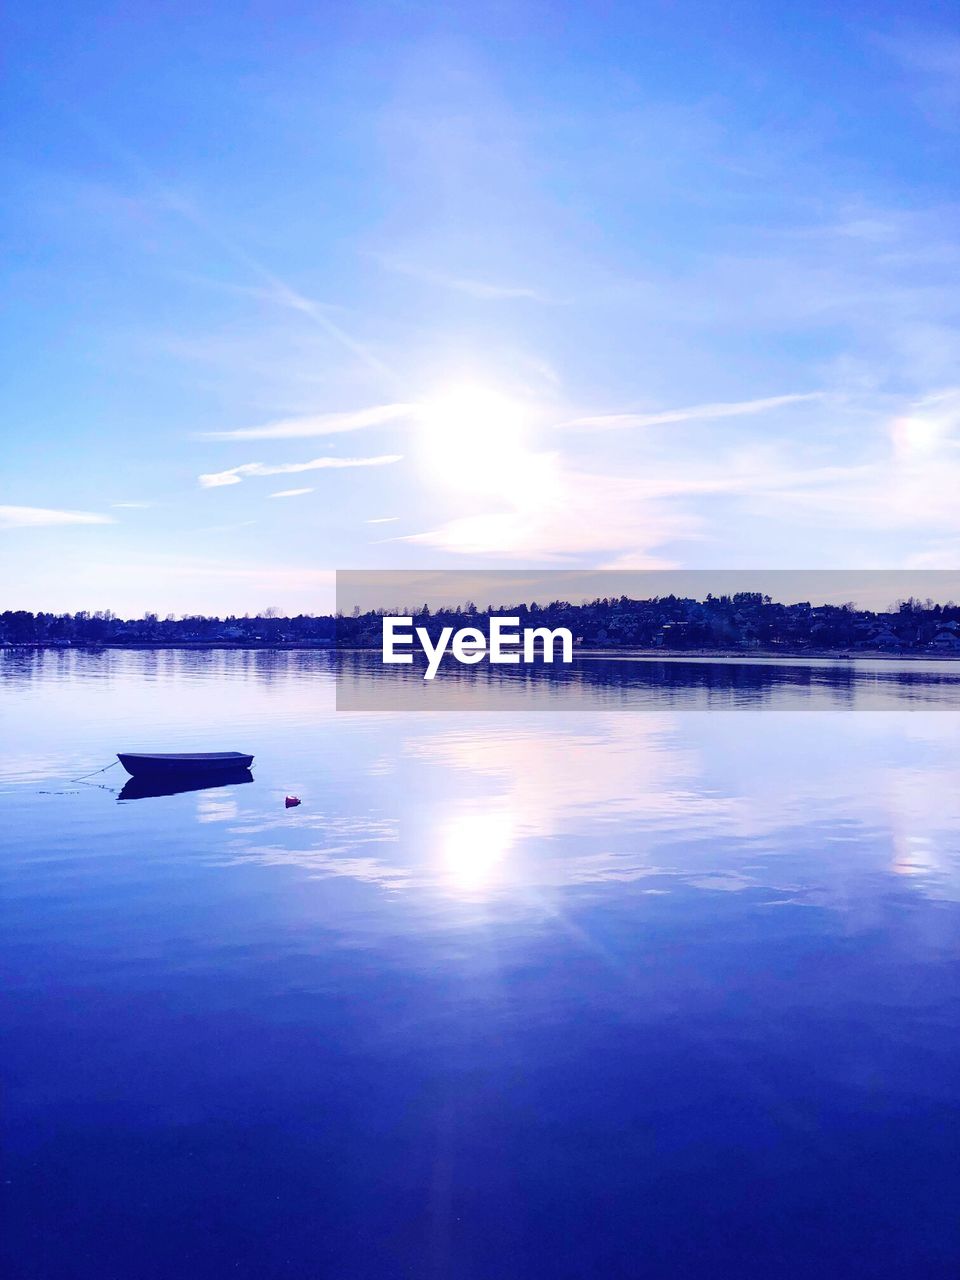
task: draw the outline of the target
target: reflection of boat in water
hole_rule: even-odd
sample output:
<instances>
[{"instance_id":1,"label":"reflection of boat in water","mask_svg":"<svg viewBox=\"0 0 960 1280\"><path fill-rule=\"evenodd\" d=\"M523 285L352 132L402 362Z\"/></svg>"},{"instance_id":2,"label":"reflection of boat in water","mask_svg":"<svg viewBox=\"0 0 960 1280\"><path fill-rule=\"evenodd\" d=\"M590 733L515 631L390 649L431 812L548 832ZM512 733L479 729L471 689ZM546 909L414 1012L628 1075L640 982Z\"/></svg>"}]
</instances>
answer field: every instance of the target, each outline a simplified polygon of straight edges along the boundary
<instances>
[{"instance_id":1,"label":"reflection of boat in water","mask_svg":"<svg viewBox=\"0 0 960 1280\"><path fill-rule=\"evenodd\" d=\"M215 771L167 771L130 777L118 794L118 800L130 800L178 794L184 792L199 791L249 783L254 780L250 768L234 768Z\"/></svg>"},{"instance_id":2,"label":"reflection of boat in water","mask_svg":"<svg viewBox=\"0 0 960 1280\"><path fill-rule=\"evenodd\" d=\"M118 760L132 776L167 777L180 773L216 775L229 770L249 769L253 762L254 756L238 752L202 752L198 753L118 753Z\"/></svg>"}]
</instances>

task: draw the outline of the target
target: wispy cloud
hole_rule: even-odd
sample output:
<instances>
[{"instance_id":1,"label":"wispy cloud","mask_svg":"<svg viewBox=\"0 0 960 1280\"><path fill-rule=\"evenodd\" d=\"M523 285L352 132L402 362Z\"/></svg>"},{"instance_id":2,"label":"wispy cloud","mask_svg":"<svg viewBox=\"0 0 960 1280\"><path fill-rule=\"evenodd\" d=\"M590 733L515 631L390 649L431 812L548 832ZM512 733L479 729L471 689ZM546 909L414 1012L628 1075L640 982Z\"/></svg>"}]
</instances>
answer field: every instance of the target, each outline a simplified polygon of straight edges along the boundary
<instances>
[{"instance_id":1,"label":"wispy cloud","mask_svg":"<svg viewBox=\"0 0 960 1280\"><path fill-rule=\"evenodd\" d=\"M206 533L214 533L231 532L238 529L247 528L255 525L259 522L253 519L249 520L209 526L204 526L193 530L193 534Z\"/></svg>"},{"instance_id":2,"label":"wispy cloud","mask_svg":"<svg viewBox=\"0 0 960 1280\"><path fill-rule=\"evenodd\" d=\"M69 525L99 525L115 523L113 517L103 514L87 512L19 506L0 506L0 528L18 528L45 527Z\"/></svg>"},{"instance_id":3,"label":"wispy cloud","mask_svg":"<svg viewBox=\"0 0 960 1280\"><path fill-rule=\"evenodd\" d=\"M127 501L125 502L114 502L110 504L111 508L120 509L148 509L154 507L156 503L145 501Z\"/></svg>"},{"instance_id":4,"label":"wispy cloud","mask_svg":"<svg viewBox=\"0 0 960 1280\"><path fill-rule=\"evenodd\" d=\"M588 556L594 565L638 568L669 564L684 544L724 545L733 522L745 531L740 557L780 544L777 540L806 538L807 555L834 556L838 533L859 548L863 563L933 554L937 563L946 562L960 532L955 494L960 483L960 390L949 388L919 398L891 415L884 399L876 401L872 413L859 407L838 437L847 447L832 454L821 438L811 445L804 437L744 443L732 441L709 451L650 449L641 467L627 466L622 470L574 467L556 456L553 484L502 492L488 510L461 516L400 540L455 554L564 563Z\"/></svg>"},{"instance_id":5,"label":"wispy cloud","mask_svg":"<svg viewBox=\"0 0 960 1280\"><path fill-rule=\"evenodd\" d=\"M383 255L376 255L378 262L388 270L443 288L463 293L478 300L498 301L503 300L527 300L550 305L560 305L561 301L529 286L484 280L470 274L450 273L436 270Z\"/></svg>"},{"instance_id":6,"label":"wispy cloud","mask_svg":"<svg viewBox=\"0 0 960 1280\"><path fill-rule=\"evenodd\" d=\"M73 124L85 130L100 146L128 169L159 206L189 223L253 279L258 280L265 293L277 306L306 317L317 327L376 374L392 377L392 371L369 346L334 322L328 314L330 308L298 291L248 252L244 247L202 213L195 203L180 192L168 186L137 152L123 143L110 129L90 115L73 109L70 114Z\"/></svg>"},{"instance_id":7,"label":"wispy cloud","mask_svg":"<svg viewBox=\"0 0 960 1280\"><path fill-rule=\"evenodd\" d=\"M650 413L622 413L590 415L577 418L558 424L563 428L623 429L648 427L676 423L722 419L759 414L798 403L816 401L823 398L824 392L790 394L746 401L712 403Z\"/></svg>"},{"instance_id":8,"label":"wispy cloud","mask_svg":"<svg viewBox=\"0 0 960 1280\"><path fill-rule=\"evenodd\" d=\"M380 517L367 519L365 523L372 524L381 524L397 522L401 517L393 516L391 517Z\"/></svg>"},{"instance_id":9,"label":"wispy cloud","mask_svg":"<svg viewBox=\"0 0 960 1280\"><path fill-rule=\"evenodd\" d=\"M245 478L300 473L314 470L368 467L393 464L401 460L403 456L394 454L363 458L339 458L327 456L304 462L270 465L257 462L244 464L216 473L201 474L198 478L202 488L215 488L239 483Z\"/></svg>"},{"instance_id":10,"label":"wispy cloud","mask_svg":"<svg viewBox=\"0 0 960 1280\"><path fill-rule=\"evenodd\" d=\"M895 36L877 36L875 43L899 64L908 77L917 104L930 124L953 131L957 130L960 107L960 38L949 31L904 32Z\"/></svg>"},{"instance_id":11,"label":"wispy cloud","mask_svg":"<svg viewBox=\"0 0 960 1280\"><path fill-rule=\"evenodd\" d=\"M574 531L567 521L569 512L552 510L531 515L521 510L457 518L430 531L410 536L402 540L458 555L558 564L573 562L584 555L603 565L606 557L619 554L631 568L672 568L675 562L661 552L665 543L697 538L703 523L692 515L668 510L665 504L648 502L639 513L629 487L607 477L583 478L574 505L576 517L589 516L591 523L582 522ZM598 519L595 501L603 501L608 507L602 519Z\"/></svg>"},{"instance_id":12,"label":"wispy cloud","mask_svg":"<svg viewBox=\"0 0 960 1280\"><path fill-rule=\"evenodd\" d=\"M305 487L301 488L296 488L278 491L269 495L270 498L287 498L305 495L309 494L315 491L312 487Z\"/></svg>"},{"instance_id":13,"label":"wispy cloud","mask_svg":"<svg viewBox=\"0 0 960 1280\"><path fill-rule=\"evenodd\" d=\"M411 414L417 406L400 402L369 407L354 411L283 419L252 427L204 433L198 438L214 440L289 439L318 437L354 431L383 424Z\"/></svg>"}]
</instances>

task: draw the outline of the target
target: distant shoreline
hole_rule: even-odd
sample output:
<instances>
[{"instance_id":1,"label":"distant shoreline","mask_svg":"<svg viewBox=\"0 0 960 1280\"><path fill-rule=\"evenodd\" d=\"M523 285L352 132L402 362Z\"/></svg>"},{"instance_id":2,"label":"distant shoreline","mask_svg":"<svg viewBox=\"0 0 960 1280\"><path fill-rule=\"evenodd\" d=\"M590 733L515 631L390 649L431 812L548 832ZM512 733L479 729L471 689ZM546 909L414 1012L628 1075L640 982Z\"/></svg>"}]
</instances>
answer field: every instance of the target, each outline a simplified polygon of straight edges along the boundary
<instances>
[{"instance_id":1,"label":"distant shoreline","mask_svg":"<svg viewBox=\"0 0 960 1280\"><path fill-rule=\"evenodd\" d=\"M736 659L742 661L812 659L842 662L871 661L921 661L960 662L960 653L875 650L823 649L684 649L638 648L624 646L613 648L576 647L574 651L575 657L603 659L637 659L665 661ZM98 652L106 650L165 651L246 651L250 652L289 651L338 653L377 653L373 646L341 647L323 643L286 642L269 643L220 640L211 642L107 642L94 644L8 643L0 644L0 652L23 650L62 652Z\"/></svg>"}]
</instances>

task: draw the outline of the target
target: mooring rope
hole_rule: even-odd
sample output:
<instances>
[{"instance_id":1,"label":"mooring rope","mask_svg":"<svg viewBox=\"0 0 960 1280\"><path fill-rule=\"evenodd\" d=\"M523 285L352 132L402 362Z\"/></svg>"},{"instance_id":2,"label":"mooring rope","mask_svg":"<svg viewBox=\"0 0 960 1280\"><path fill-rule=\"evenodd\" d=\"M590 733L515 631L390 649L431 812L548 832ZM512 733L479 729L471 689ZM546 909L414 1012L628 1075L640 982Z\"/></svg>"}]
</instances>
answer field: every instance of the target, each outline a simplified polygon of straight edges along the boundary
<instances>
[{"instance_id":1,"label":"mooring rope","mask_svg":"<svg viewBox=\"0 0 960 1280\"><path fill-rule=\"evenodd\" d=\"M115 760L110 763L87 774L68 779L69 782L79 782L107 771L120 763L119 760Z\"/></svg>"}]
</instances>

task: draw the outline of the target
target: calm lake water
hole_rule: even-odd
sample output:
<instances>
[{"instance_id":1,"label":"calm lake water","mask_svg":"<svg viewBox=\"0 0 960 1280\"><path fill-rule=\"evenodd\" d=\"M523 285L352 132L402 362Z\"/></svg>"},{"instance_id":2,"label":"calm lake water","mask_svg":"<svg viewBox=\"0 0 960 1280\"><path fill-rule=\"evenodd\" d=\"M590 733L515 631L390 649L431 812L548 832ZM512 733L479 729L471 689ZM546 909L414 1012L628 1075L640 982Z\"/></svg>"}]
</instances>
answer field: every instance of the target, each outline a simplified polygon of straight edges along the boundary
<instances>
[{"instance_id":1,"label":"calm lake water","mask_svg":"<svg viewBox=\"0 0 960 1280\"><path fill-rule=\"evenodd\" d=\"M348 714L334 711L333 656L318 653L184 652L6 653L0 657L4 1239L11 1280L315 1280L564 1280L634 1278L951 1277L960 1264L960 663L896 665L583 663L570 681L547 678L505 691L516 711ZM68 781L133 748L253 751L252 783L161 797L119 800L120 766L80 784ZM372 680L370 662L350 657L352 686Z\"/></svg>"}]
</instances>

